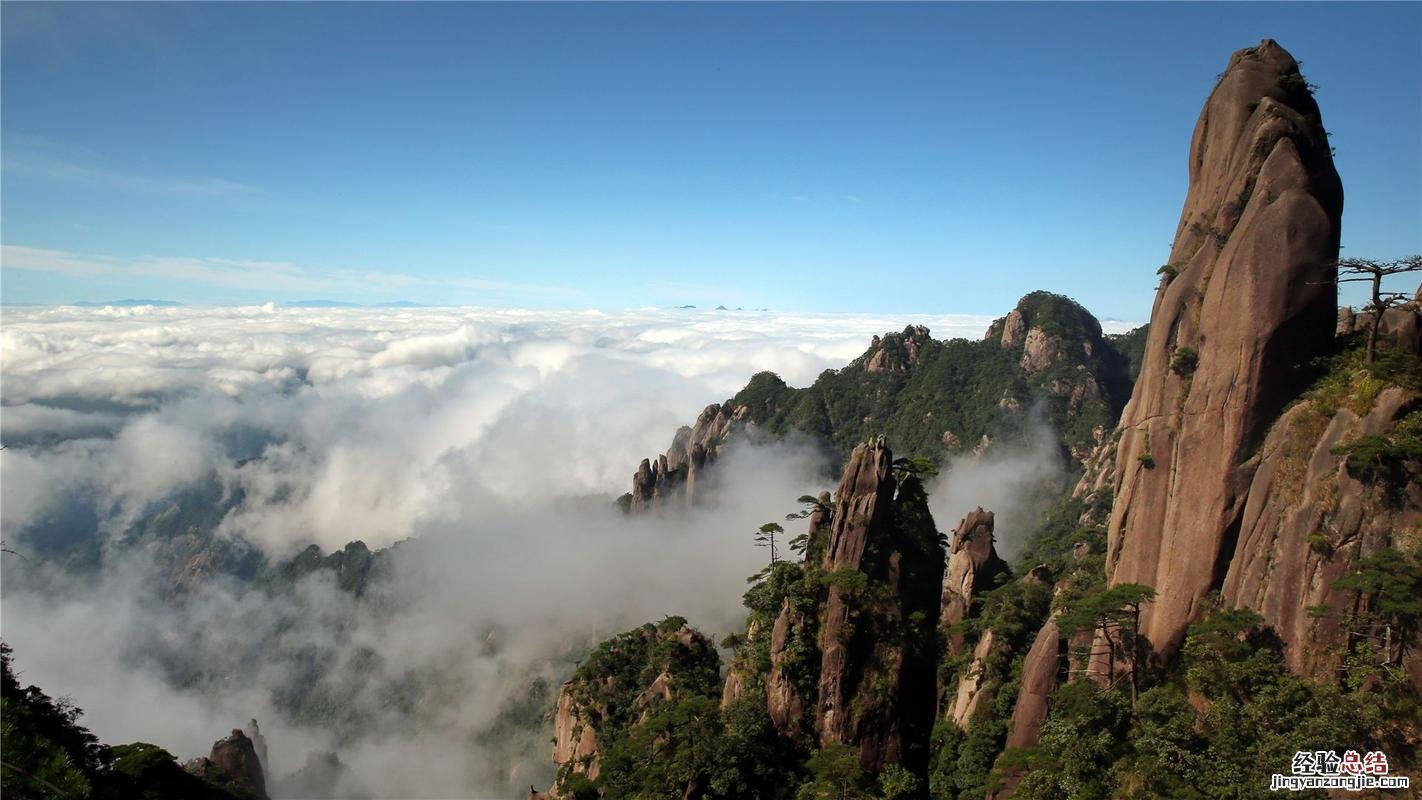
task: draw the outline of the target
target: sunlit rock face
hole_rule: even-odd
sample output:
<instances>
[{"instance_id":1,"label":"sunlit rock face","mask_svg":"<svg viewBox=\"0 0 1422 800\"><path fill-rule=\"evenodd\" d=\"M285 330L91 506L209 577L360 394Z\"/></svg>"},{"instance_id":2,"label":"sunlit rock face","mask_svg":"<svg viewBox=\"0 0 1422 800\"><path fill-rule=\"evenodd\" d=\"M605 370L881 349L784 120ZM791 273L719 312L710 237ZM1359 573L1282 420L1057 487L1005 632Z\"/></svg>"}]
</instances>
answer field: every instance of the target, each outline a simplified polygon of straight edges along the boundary
<instances>
[{"instance_id":1,"label":"sunlit rock face","mask_svg":"<svg viewBox=\"0 0 1422 800\"><path fill-rule=\"evenodd\" d=\"M1109 526L1108 570L1113 583L1135 582L1155 587L1158 599L1147 607L1141 630L1159 652L1176 647L1204 597L1221 585L1233 555L1256 462L1251 456L1281 409L1311 378L1310 363L1330 346L1336 324L1336 293L1331 281L1338 252L1343 194L1318 110L1292 56L1270 39L1234 54L1201 113L1190 148L1190 185L1170 258L1170 270L1157 293L1140 374L1120 423L1121 436L1116 458L1116 500Z\"/></svg>"}]
</instances>

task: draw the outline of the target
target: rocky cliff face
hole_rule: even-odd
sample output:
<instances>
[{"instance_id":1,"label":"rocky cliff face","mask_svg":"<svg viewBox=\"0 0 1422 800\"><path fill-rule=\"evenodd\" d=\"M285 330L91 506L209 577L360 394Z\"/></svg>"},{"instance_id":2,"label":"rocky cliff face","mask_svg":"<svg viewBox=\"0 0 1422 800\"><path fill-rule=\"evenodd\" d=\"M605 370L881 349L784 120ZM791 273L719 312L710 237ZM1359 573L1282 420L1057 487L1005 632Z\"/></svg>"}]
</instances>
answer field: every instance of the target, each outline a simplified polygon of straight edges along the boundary
<instances>
[{"instance_id":1,"label":"rocky cliff face","mask_svg":"<svg viewBox=\"0 0 1422 800\"><path fill-rule=\"evenodd\" d=\"M554 717L554 737L553 760L561 769L565 769L570 773L586 775L590 780L596 780L600 771L601 753L595 720L606 715L606 709L586 707L575 699L577 687L572 680L564 684L559 695Z\"/></svg>"},{"instance_id":2,"label":"rocky cliff face","mask_svg":"<svg viewBox=\"0 0 1422 800\"><path fill-rule=\"evenodd\" d=\"M747 595L748 629L734 656L721 699L724 710L739 700L761 701L770 727L794 749L842 745L857 749L861 766L872 774L896 764L924 776L935 706L939 603L942 595L945 552L928 509L922 482L903 462L896 462L882 436L854 447L834 494L824 492L810 504L803 562L774 565Z\"/></svg>"},{"instance_id":3,"label":"rocky cliff face","mask_svg":"<svg viewBox=\"0 0 1422 800\"><path fill-rule=\"evenodd\" d=\"M995 678L990 661L1010 648L1010 643L1002 641L991 629L981 630L974 645L966 642L962 623L977 614L979 608L974 601L984 593L997 587L1011 575L1008 565L996 553L993 536L994 514L979 507L961 520L951 537L941 602L940 631L945 659L950 662L961 655L970 644L972 651L967 667L955 676L940 672L939 701L941 713L947 715L960 729L967 730L971 719L989 699L995 687ZM1025 580L1042 581L1042 575L1030 572Z\"/></svg>"},{"instance_id":4,"label":"rocky cliff face","mask_svg":"<svg viewBox=\"0 0 1422 800\"><path fill-rule=\"evenodd\" d=\"M855 449L838 488L829 536L820 567L826 574L842 570L863 574L880 565L866 563L866 550L872 538L876 543L887 540L895 485L891 472L892 457L882 438ZM819 645L821 659L816 726L822 745L855 742L865 722L863 710L857 714L850 706L867 665L858 643L852 640L851 612L859 604L850 598L851 589L843 583L831 583L821 618ZM885 744L876 738L868 744L870 762L879 761L878 750ZM882 731L883 738L894 738L893 731Z\"/></svg>"},{"instance_id":5,"label":"rocky cliff face","mask_svg":"<svg viewBox=\"0 0 1422 800\"><path fill-rule=\"evenodd\" d=\"M1257 462L1253 454L1282 407L1313 377L1307 365L1330 347L1337 314L1333 279L1343 198L1318 109L1292 57L1271 39L1235 53L1201 113L1190 147L1190 185L1170 259L1155 302L1140 375L1120 423L1121 437L1116 455L1115 506L1110 520L1108 570L1113 583L1135 582L1155 587L1158 599L1147 608L1141 629L1159 652L1175 648L1206 594L1222 585L1235 551Z\"/></svg>"},{"instance_id":6,"label":"rocky cliff face","mask_svg":"<svg viewBox=\"0 0 1422 800\"><path fill-rule=\"evenodd\" d=\"M806 551L829 586L817 616L816 648L820 654L813 719L819 745L847 744L858 747L862 766L874 772L894 763L921 773L925 768L934 704L936 649L932 646L943 577L944 557L920 482L914 477L896 478L893 458L882 436L854 448L836 492L826 528L815 520L817 544ZM795 626L795 612L787 606L776 625ZM794 705L804 701L790 693L789 709L779 715L792 720ZM772 707L775 716L777 682L771 677Z\"/></svg>"},{"instance_id":7,"label":"rocky cliff face","mask_svg":"<svg viewBox=\"0 0 1422 800\"><path fill-rule=\"evenodd\" d=\"M970 610L975 590L980 593L995 586L998 579L1008 573L1007 565L998 557L994 545L994 514L979 507L961 520L950 539L949 553L941 601L940 624L947 629L966 619ZM962 644L962 633L949 633L948 652L950 656L956 655Z\"/></svg>"},{"instance_id":8,"label":"rocky cliff face","mask_svg":"<svg viewBox=\"0 0 1422 800\"><path fill-rule=\"evenodd\" d=\"M562 687L555 710L553 760L559 766L558 785L564 788L576 775L591 781L605 776L604 756L610 748L627 739L657 711L692 698L720 698L720 660L711 641L687 626L683 618L670 617L658 624L648 624L619 635L599 646Z\"/></svg>"},{"instance_id":9,"label":"rocky cliff face","mask_svg":"<svg viewBox=\"0 0 1422 800\"><path fill-rule=\"evenodd\" d=\"M766 679L767 710L772 723L778 731L789 738L798 739L806 733L807 712L814 704L815 697L797 676L802 666L804 645L818 640L819 617L797 606L788 596L782 603L771 633L770 650L770 669ZM817 499L818 503L808 518L806 557L807 561L821 550L833 518L832 494L823 491Z\"/></svg>"},{"instance_id":10,"label":"rocky cliff face","mask_svg":"<svg viewBox=\"0 0 1422 800\"><path fill-rule=\"evenodd\" d=\"M1332 585L1355 570L1362 560L1396 544L1395 537L1422 524L1421 492L1414 481L1394 486L1387 480L1363 480L1349 470L1347 452L1349 443L1389 434L1410 414L1415 420L1418 393L1398 386L1384 389L1369 403L1345 404L1330 410L1321 398L1309 398L1289 409L1272 429L1262 446L1244 505L1239 534L1221 590L1226 604L1256 609L1281 636L1291 669L1323 679L1334 677L1341 648L1349 641L1343 617L1370 600ZM1413 659L1408 665L1415 684L1422 688L1422 666Z\"/></svg>"},{"instance_id":11,"label":"rocky cliff face","mask_svg":"<svg viewBox=\"0 0 1422 800\"><path fill-rule=\"evenodd\" d=\"M747 408L728 404L710 404L699 415L693 426L684 426L677 431L667 452L654 459L644 459L634 475L632 491L628 496L628 511L639 512L656 509L682 509L697 503L699 484L703 482L706 468L716 460L725 444L735 432L743 428Z\"/></svg>"},{"instance_id":12,"label":"rocky cliff face","mask_svg":"<svg viewBox=\"0 0 1422 800\"><path fill-rule=\"evenodd\" d=\"M209 757L197 759L188 765L188 770L200 778L220 786L228 786L263 800L267 798L264 770L252 740L240 729L234 729L230 736L213 744Z\"/></svg>"}]
</instances>

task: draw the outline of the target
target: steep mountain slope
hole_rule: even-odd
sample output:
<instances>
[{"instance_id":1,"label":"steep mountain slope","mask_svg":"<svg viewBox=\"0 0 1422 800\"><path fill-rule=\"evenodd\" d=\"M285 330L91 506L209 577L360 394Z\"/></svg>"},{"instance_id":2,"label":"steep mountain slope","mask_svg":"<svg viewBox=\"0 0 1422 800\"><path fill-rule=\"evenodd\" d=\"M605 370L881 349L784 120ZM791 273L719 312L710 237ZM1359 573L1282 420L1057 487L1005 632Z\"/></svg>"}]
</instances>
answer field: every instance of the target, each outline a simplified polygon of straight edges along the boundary
<instances>
[{"instance_id":1,"label":"steep mountain slope","mask_svg":"<svg viewBox=\"0 0 1422 800\"><path fill-rule=\"evenodd\" d=\"M693 504L710 465L729 441L742 438L779 440L794 435L806 436L842 461L857 443L882 433L889 445L902 454L940 459L946 454L986 448L993 440L1022 438L1037 418L1046 421L1057 434L1064 453L1079 461L1088 457L1115 422L1130 390L1130 357L1119 350L1090 313L1070 299L1043 291L1024 296L1008 315L992 323L983 340L934 340L926 327L914 326L873 339L867 351L842 369L825 371L809 388L791 388L772 372L759 373L731 399L706 407L692 426L679 429L665 455L643 461L623 502L630 511Z\"/></svg>"},{"instance_id":2,"label":"steep mountain slope","mask_svg":"<svg viewBox=\"0 0 1422 800\"><path fill-rule=\"evenodd\" d=\"M1397 309L1386 355L1366 365L1350 314L1336 314L1333 278L1342 195L1315 104L1293 58L1274 41L1235 53L1202 112L1191 147L1191 187L1149 326L1138 379L1111 446L1095 454L1066 508L1076 511L1084 534L1105 526L1107 591L1092 587L1097 578L1079 568L1057 585L1054 609L1026 658L1008 746L1017 749L999 763L1008 796L1046 798L1107 785L1126 786L1131 771L1159 756L1129 743L1151 720L1135 718L1137 700L1110 711L1101 698L1121 699L1112 689L1151 665L1164 672L1138 702L1170 704L1166 718L1195 719L1195 749L1235 734L1215 727L1228 713L1266 739L1278 737L1301 749L1302 724L1318 733L1341 722L1328 708L1342 684L1369 721L1345 734L1359 740L1417 736L1417 714L1390 704L1419 687L1417 658L1403 658L1416 634L1411 600L1387 602L1385 594L1413 596L1422 583L1417 562L1418 484L1422 451L1413 447L1420 371L1415 341L1417 308ZM1088 734L1105 736L1083 775L1059 774L1084 752L1069 753ZM1187 763L1157 764L1166 781L1204 781ZM1289 722L1261 689L1297 692ZM1108 777L1099 765L1128 758L1134 762ZM1120 653L1122 639L1140 644L1140 654ZM1206 796L1247 779L1219 780Z\"/></svg>"},{"instance_id":3,"label":"steep mountain slope","mask_svg":"<svg viewBox=\"0 0 1422 800\"><path fill-rule=\"evenodd\" d=\"M676 789L686 797L766 796L784 792L810 752L833 753L838 765L858 775L900 774L921 784L926 776L935 705L936 637L946 553L928 509L922 482L906 462L895 461L882 436L860 444L852 452L836 491L812 504L807 535L795 545L804 555L799 562L775 561L757 577L745 600L750 612L745 633L726 642L736 648L723 684L717 677L718 658L678 619L632 631L603 644L565 686L557 709L555 759L560 765L559 796L599 790L607 797L671 796L654 791ZM679 782L668 785L664 767L650 769L614 756L628 751L679 765ZM710 742L698 753L668 725L691 726Z\"/></svg>"},{"instance_id":4,"label":"steep mountain slope","mask_svg":"<svg viewBox=\"0 0 1422 800\"><path fill-rule=\"evenodd\" d=\"M1345 649L1360 640L1383 637L1386 661L1408 668L1414 684L1422 689L1422 660L1404 657L1405 637L1379 610L1379 599L1344 580L1380 559L1417 547L1422 495L1416 482L1417 436L1422 429L1422 413L1417 409L1422 381L1416 354L1394 349L1387 364L1364 368L1359 347L1354 346L1334 358L1334 369L1274 424L1257 453L1258 466L1249 485L1236 539L1220 591L1225 603L1255 610L1281 635L1291 669L1325 679L1337 675Z\"/></svg>"},{"instance_id":5,"label":"steep mountain slope","mask_svg":"<svg viewBox=\"0 0 1422 800\"><path fill-rule=\"evenodd\" d=\"M564 793L576 796L596 781L626 796L696 795L710 777L697 770L701 760L696 739L711 732L711 714L720 695L719 657L709 639L687 627L684 619L674 617L629 631L602 644L561 688L555 710L553 759L559 765L558 784ZM660 760L661 769L650 769L650 759Z\"/></svg>"},{"instance_id":6,"label":"steep mountain slope","mask_svg":"<svg viewBox=\"0 0 1422 800\"><path fill-rule=\"evenodd\" d=\"M836 493L808 499L803 564L772 564L745 597L750 613L727 670L718 713L753 722L734 737L724 727L702 770L717 773L716 747L749 747L751 772L780 778L773 787L744 780L735 792L711 779L697 796L933 798L937 800L1267 796L1267 772L1288 772L1294 752L1340 748L1386 751L1394 772L1414 773L1422 725L1417 640L1422 628L1422 484L1422 375L1417 304L1390 312L1383 351L1370 363L1362 357L1355 316L1336 313L1333 281L1342 193L1313 98L1292 57L1269 40L1234 54L1202 112L1190 150L1190 191L1148 328L1112 342L1034 305L1056 301L1034 294L992 327L985 343L935 342L920 328L882 338L852 365L796 390L765 374L679 435L666 464L681 464L695 445L702 471L728 437L780 437L799 430L841 449L844 436L887 430L852 450ZM1014 576L992 548L992 513L980 509L962 521L945 549L926 546L934 522L918 512L916 460L893 461L886 448L897 440L916 456L966 446L945 420L974 419L960 431L1006 434L1028 396L1041 401L1084 470L1080 482L1046 514ZM1139 375L1115 431L1093 423L1093 405L1112 396L1090 365L1109 346L1119 368ZM642 470L633 508L685 503L674 466ZM942 582L931 610L920 598L932 575Z\"/></svg>"}]
</instances>

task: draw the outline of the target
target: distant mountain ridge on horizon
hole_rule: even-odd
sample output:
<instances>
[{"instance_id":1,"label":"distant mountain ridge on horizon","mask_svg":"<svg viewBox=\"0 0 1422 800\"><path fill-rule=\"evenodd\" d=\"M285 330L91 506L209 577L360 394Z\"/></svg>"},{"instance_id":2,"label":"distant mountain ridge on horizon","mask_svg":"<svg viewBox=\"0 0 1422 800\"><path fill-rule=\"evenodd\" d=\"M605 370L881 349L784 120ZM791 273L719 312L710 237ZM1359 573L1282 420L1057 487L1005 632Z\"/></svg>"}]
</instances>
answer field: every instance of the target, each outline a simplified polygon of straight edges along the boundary
<instances>
[{"instance_id":1,"label":"distant mountain ridge on horizon","mask_svg":"<svg viewBox=\"0 0 1422 800\"><path fill-rule=\"evenodd\" d=\"M114 307L135 307L144 306L167 307L179 307L185 305L177 301L157 299L126 298L107 301L92 301L76 300L66 305L89 308Z\"/></svg>"}]
</instances>

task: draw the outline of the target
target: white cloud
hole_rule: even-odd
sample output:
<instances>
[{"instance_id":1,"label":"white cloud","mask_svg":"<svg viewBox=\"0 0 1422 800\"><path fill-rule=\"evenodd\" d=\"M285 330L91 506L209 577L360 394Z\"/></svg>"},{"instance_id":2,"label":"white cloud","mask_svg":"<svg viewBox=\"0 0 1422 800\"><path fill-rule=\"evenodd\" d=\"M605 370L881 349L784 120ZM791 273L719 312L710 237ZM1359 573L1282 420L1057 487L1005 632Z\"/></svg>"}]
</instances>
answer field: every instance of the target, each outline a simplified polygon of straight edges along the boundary
<instances>
[{"instance_id":1,"label":"white cloud","mask_svg":"<svg viewBox=\"0 0 1422 800\"><path fill-rule=\"evenodd\" d=\"M925 323L939 336L980 336L988 318L645 310L624 312L494 310L465 308L400 310L267 308L219 308L11 309L0 332L1 430L13 447L0 454L7 474L0 520L11 533L80 485L100 494L99 509L123 519L186 482L215 474L247 500L224 524L278 551L314 541L330 549L359 536L378 546L418 533L423 520L458 496L483 494L520 503L552 492L574 497L626 492L636 462L665 448L677 426L690 422L705 404L732 396L756 371L771 370L800 387L861 354L873 334Z\"/></svg>"},{"instance_id":2,"label":"white cloud","mask_svg":"<svg viewBox=\"0 0 1422 800\"><path fill-rule=\"evenodd\" d=\"M983 508L994 512L994 538L996 551L1007 561L1013 561L1027 544L1026 537L1042 513L1063 490L1066 471L1056 436L1040 417L1039 409L1033 409L1033 425L1025 442L995 444L982 455L962 454L945 464L940 474L928 487L930 509L940 530L950 532L974 509Z\"/></svg>"},{"instance_id":3,"label":"white cloud","mask_svg":"<svg viewBox=\"0 0 1422 800\"><path fill-rule=\"evenodd\" d=\"M770 369L799 386L863 353L872 335L925 323L939 336L981 337L989 318L648 310L622 312L437 309L295 309L267 307L12 309L0 329L0 434L0 531L12 546L65 508L91 507L104 531L117 536L143 509L198 481L217 480L235 504L220 530L241 534L278 557L314 541L330 552L357 538L376 548L417 536L419 545L396 547L395 602L376 615L317 577L286 599L210 585L183 604L155 602L152 588L163 583L138 553L92 580L31 591L48 578L37 559L6 560L3 629L28 680L77 700L91 729L109 742L154 741L187 759L251 715L262 719L277 775L298 768L309 750L336 746L330 725L302 723L278 699L312 651L329 655L313 691L352 687L348 703L374 721L358 738L339 743L342 757L380 797L491 796L500 791L467 738L530 676L544 676L555 686L588 643L640 622L680 613L711 634L728 632L740 622L743 579L763 563L749 533L795 509L794 497L833 486L814 453L792 446L732 450L720 470L720 506L676 517L622 517L609 500L628 489L638 460L666 449L675 430L708 403L730 397L757 371ZM937 511L953 516L987 484L1012 487L998 466L953 468ZM524 767L500 773L543 783L548 775L546 738L532 738ZM163 679L175 661L221 681L177 690ZM416 698L414 712L391 701L392 692ZM412 675L434 675L433 684L412 684Z\"/></svg>"},{"instance_id":4,"label":"white cloud","mask_svg":"<svg viewBox=\"0 0 1422 800\"><path fill-rule=\"evenodd\" d=\"M181 197L217 196L260 193L259 189L238 182L216 178L195 178L143 175L84 166L70 161L42 154L17 152L10 151L4 156L3 167L5 172L52 181L83 184L128 193Z\"/></svg>"},{"instance_id":5,"label":"white cloud","mask_svg":"<svg viewBox=\"0 0 1422 800\"><path fill-rule=\"evenodd\" d=\"M359 536L378 546L416 534L434 510L470 493L523 502L550 493L616 495L625 490L638 460L665 448L675 427L689 422L706 403L731 396L759 369L774 370L795 385L807 385L824 369L841 366L862 352L873 334L924 322L941 334L979 336L986 318L702 312L648 310L616 313L465 309L77 308L9 310L0 339L5 408L0 425L8 437L31 441L86 433L105 438L81 440L92 453L76 464L65 447L4 452L6 471L41 474L48 458L65 479L28 482L24 500L6 490L5 526L15 531L78 484L92 487L117 523L182 484L215 473L247 499L224 524L277 551L315 541L330 549ZM219 445L235 430L256 431L266 450L239 454L262 457L238 467Z\"/></svg>"}]
</instances>

